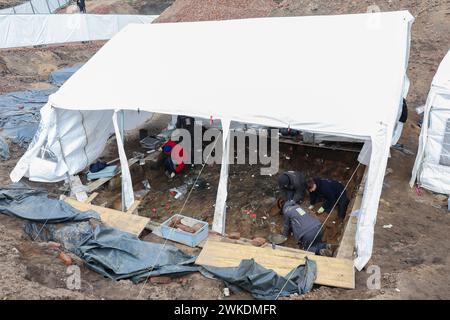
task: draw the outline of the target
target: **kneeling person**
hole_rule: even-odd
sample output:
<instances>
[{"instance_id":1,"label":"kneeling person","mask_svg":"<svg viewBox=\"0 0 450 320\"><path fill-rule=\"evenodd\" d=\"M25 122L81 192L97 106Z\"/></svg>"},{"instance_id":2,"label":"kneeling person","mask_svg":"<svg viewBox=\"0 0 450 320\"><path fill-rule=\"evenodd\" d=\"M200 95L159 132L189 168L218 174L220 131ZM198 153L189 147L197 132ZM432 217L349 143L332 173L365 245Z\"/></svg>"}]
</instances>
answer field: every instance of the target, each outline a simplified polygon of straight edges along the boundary
<instances>
[{"instance_id":1,"label":"kneeling person","mask_svg":"<svg viewBox=\"0 0 450 320\"><path fill-rule=\"evenodd\" d=\"M316 178L307 180L307 188L310 195L310 209L318 202L323 198L324 202L323 206L318 210L319 215L324 212L330 213L334 206L337 205L338 209L338 218L340 223L344 220L349 202L350 202L347 196L344 185L339 182L335 180L327 179Z\"/></svg>"},{"instance_id":2,"label":"kneeling person","mask_svg":"<svg viewBox=\"0 0 450 320\"><path fill-rule=\"evenodd\" d=\"M322 238L323 234L321 230L321 224L319 220L313 216L305 212L301 207L291 200L291 201L286 202L283 208L283 218L284 222L283 235L287 237L289 236L291 229L295 239L301 249L307 250L319 255L332 256L331 246L322 242Z\"/></svg>"}]
</instances>

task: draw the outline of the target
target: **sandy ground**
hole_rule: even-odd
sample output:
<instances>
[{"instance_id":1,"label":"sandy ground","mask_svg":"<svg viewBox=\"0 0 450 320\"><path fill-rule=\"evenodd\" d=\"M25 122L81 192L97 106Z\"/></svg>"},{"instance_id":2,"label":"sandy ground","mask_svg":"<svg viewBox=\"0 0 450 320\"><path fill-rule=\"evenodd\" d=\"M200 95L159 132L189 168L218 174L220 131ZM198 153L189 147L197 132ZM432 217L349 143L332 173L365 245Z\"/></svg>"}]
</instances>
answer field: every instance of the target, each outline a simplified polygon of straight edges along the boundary
<instances>
[{"instance_id":1,"label":"sandy ground","mask_svg":"<svg viewBox=\"0 0 450 320\"><path fill-rule=\"evenodd\" d=\"M0 9L9 8L15 6L16 6L25 2L26 1L20 0L2 0L0 3Z\"/></svg>"},{"instance_id":2,"label":"sandy ground","mask_svg":"<svg viewBox=\"0 0 450 320\"><path fill-rule=\"evenodd\" d=\"M390 173L386 177L376 225L373 256L367 267L379 266L381 274L381 289L371 291L367 286L367 279L371 275L364 270L356 274L356 290L347 290L324 287L318 287L300 299L450 299L449 262L448 252L450 246L447 235L450 224L448 212L444 208L444 198L426 191L421 197L408 185L414 157L393 150L388 165ZM3 270L0 280L0 299L7 299L132 299L136 298L149 299L221 299L223 285L219 282L206 279L199 274L185 276L185 280L175 280L168 284L148 284L144 287L125 281L114 283L81 266L82 290L66 290L67 269L57 257L58 251L46 245L30 241L22 230L23 221L0 215L0 264ZM433 76L441 59L449 48L450 38L450 1L311 1L285 0L268 14L274 16L365 12L368 5L376 3L384 10L409 9L416 18L413 31L411 55L408 73L412 83L408 98L410 113L401 141L409 149L415 151L420 130L416 124L418 118L413 112L414 108L424 103ZM60 46L6 50L0 50L0 93L31 88L46 88L49 71L88 60L102 44L91 43ZM8 174L24 150L12 145L12 159L0 163L0 185L9 184ZM58 196L57 185L49 188L53 196ZM139 13L144 6L131 7ZM158 240L150 235L144 235L144 239ZM183 15L177 11L177 19L182 21ZM393 228L382 228L391 223ZM201 209L200 199L196 206Z\"/></svg>"}]
</instances>

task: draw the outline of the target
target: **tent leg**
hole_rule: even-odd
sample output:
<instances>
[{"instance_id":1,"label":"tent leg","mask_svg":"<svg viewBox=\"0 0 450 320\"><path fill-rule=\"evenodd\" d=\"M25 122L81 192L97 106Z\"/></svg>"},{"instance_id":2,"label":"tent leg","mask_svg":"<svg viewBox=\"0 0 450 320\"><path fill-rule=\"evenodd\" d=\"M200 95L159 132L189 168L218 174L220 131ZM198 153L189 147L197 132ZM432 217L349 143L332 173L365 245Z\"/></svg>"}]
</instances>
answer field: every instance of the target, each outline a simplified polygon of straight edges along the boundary
<instances>
[{"instance_id":1,"label":"tent leg","mask_svg":"<svg viewBox=\"0 0 450 320\"><path fill-rule=\"evenodd\" d=\"M134 195L131 177L127 158L124 149L121 133L119 127L119 122L117 118L118 111L115 111L113 115L113 121L116 137L119 155L121 165L122 187L122 202L124 211L128 210L134 203Z\"/></svg>"},{"instance_id":2,"label":"tent leg","mask_svg":"<svg viewBox=\"0 0 450 320\"><path fill-rule=\"evenodd\" d=\"M124 112L125 111L121 110L120 115L120 133L122 141L122 147L124 148L125 139L124 130ZM124 184L122 180L121 182L121 211L125 212L126 211L125 204L125 195Z\"/></svg>"},{"instance_id":3,"label":"tent leg","mask_svg":"<svg viewBox=\"0 0 450 320\"><path fill-rule=\"evenodd\" d=\"M216 200L215 210L213 223L212 230L221 234L225 233L226 210L227 188L229 165L230 134L229 134L230 120L222 120L222 135L223 139L226 139L223 144L222 162L219 182Z\"/></svg>"}]
</instances>

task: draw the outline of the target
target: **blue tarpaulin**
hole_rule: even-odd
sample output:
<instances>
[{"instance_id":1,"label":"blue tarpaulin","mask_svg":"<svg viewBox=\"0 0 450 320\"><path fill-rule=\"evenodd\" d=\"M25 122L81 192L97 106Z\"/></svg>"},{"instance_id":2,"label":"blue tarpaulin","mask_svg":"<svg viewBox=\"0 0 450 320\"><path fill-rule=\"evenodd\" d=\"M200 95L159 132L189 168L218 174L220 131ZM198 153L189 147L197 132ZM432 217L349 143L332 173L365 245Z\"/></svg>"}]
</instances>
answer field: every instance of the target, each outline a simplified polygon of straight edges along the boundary
<instances>
[{"instance_id":1,"label":"blue tarpaulin","mask_svg":"<svg viewBox=\"0 0 450 320\"><path fill-rule=\"evenodd\" d=\"M10 156L9 150L9 146L6 140L1 136L0 137L0 159L3 160L8 160Z\"/></svg>"},{"instance_id":2,"label":"blue tarpaulin","mask_svg":"<svg viewBox=\"0 0 450 320\"><path fill-rule=\"evenodd\" d=\"M13 92L0 95L0 134L13 140L14 142L26 145L31 141L38 127L40 120L40 109L47 103L49 95L55 92L57 89L50 89L46 90L34 90Z\"/></svg>"},{"instance_id":3,"label":"blue tarpaulin","mask_svg":"<svg viewBox=\"0 0 450 320\"><path fill-rule=\"evenodd\" d=\"M65 68L64 68L51 72L49 76L49 82L56 86L60 86L67 80L77 71L81 68L82 64L78 64L73 66Z\"/></svg>"},{"instance_id":4,"label":"blue tarpaulin","mask_svg":"<svg viewBox=\"0 0 450 320\"><path fill-rule=\"evenodd\" d=\"M40 121L40 110L47 102L50 95L57 91L58 87L61 85L83 65L81 63L74 66L57 70L53 72L49 75L49 82L57 87L45 90L31 90L12 92L0 95L0 135L10 138L14 142L26 147L32 139L36 132Z\"/></svg>"},{"instance_id":5,"label":"blue tarpaulin","mask_svg":"<svg viewBox=\"0 0 450 320\"><path fill-rule=\"evenodd\" d=\"M96 212L91 210L84 212L78 210L61 200L52 199L47 197L47 193L45 189L33 189L24 184L19 183L0 188L0 213L24 219L35 222L56 223L74 221L82 221L92 219L100 220L100 216Z\"/></svg>"}]
</instances>

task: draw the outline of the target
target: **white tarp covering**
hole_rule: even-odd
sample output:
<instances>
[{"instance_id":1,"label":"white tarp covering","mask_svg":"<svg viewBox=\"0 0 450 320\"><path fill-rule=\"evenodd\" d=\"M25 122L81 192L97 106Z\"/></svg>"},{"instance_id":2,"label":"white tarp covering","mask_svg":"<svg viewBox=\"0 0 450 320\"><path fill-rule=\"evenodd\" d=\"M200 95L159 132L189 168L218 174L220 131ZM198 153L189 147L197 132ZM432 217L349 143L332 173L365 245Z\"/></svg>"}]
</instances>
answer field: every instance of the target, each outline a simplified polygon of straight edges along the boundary
<instances>
[{"instance_id":1,"label":"white tarp covering","mask_svg":"<svg viewBox=\"0 0 450 320\"><path fill-rule=\"evenodd\" d=\"M424 110L424 117L419 142L417 155L410 182L411 188L416 181L421 186L435 192L446 194L450 194L450 50L441 63L433 80Z\"/></svg>"},{"instance_id":2,"label":"white tarp covering","mask_svg":"<svg viewBox=\"0 0 450 320\"><path fill-rule=\"evenodd\" d=\"M70 3L73 0L31 0L33 1L28 1L16 6L0 10L0 15L9 14L47 14L52 13L58 9Z\"/></svg>"},{"instance_id":3,"label":"white tarp covering","mask_svg":"<svg viewBox=\"0 0 450 320\"><path fill-rule=\"evenodd\" d=\"M364 140L371 139L371 155L367 181L359 217L356 239L357 255L355 266L360 270L371 257L377 210L394 127L401 104L409 53L410 31L413 18L407 11L396 12L334 16L269 18L204 22L129 25L107 43L49 99L49 105L59 112L63 110L113 113L112 109L138 110L198 117L257 124L272 127L286 127L316 133L336 135ZM30 160L36 155L26 154L10 175L15 182L27 172ZM221 211L225 207L226 192L220 188L217 197L215 218L223 218ZM221 171L220 187L227 181L227 168ZM65 129L66 123L58 121L58 126ZM219 221L215 221L214 226L224 225ZM110 68L112 62L117 62L114 69Z\"/></svg>"},{"instance_id":4,"label":"white tarp covering","mask_svg":"<svg viewBox=\"0 0 450 320\"><path fill-rule=\"evenodd\" d=\"M85 14L56 14L34 15L17 15L0 15L0 48L10 48L26 46L66 43L71 42L103 40L107 40L111 38L118 32L127 25L131 23L150 23L158 16L152 15L107 15Z\"/></svg>"}]
</instances>

